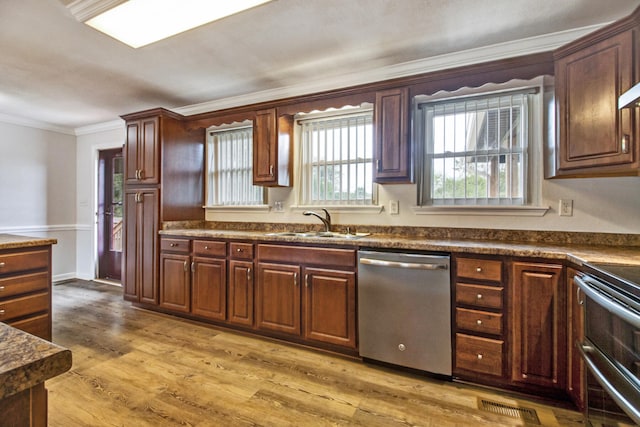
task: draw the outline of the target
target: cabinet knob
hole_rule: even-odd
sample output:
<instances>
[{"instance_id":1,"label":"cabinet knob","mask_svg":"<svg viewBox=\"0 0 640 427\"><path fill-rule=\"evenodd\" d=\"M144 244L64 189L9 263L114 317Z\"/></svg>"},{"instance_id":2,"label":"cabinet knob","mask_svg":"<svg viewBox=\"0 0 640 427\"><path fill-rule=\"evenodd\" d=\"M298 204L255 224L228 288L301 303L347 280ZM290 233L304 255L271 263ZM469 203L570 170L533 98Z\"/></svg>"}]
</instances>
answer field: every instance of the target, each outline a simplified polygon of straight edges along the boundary
<instances>
[{"instance_id":1,"label":"cabinet knob","mask_svg":"<svg viewBox=\"0 0 640 427\"><path fill-rule=\"evenodd\" d=\"M481 354L477 354L477 358L478 360L482 360L483 359L483 355Z\"/></svg>"},{"instance_id":2,"label":"cabinet knob","mask_svg":"<svg viewBox=\"0 0 640 427\"><path fill-rule=\"evenodd\" d=\"M209 250L209 247L208 246L204 246L204 250Z\"/></svg>"},{"instance_id":3,"label":"cabinet knob","mask_svg":"<svg viewBox=\"0 0 640 427\"><path fill-rule=\"evenodd\" d=\"M0 286L0 292L1 292L5 290L5 286Z\"/></svg>"},{"instance_id":4,"label":"cabinet knob","mask_svg":"<svg viewBox=\"0 0 640 427\"><path fill-rule=\"evenodd\" d=\"M477 299L480 300L484 297L483 296L482 294L477 294Z\"/></svg>"},{"instance_id":5,"label":"cabinet knob","mask_svg":"<svg viewBox=\"0 0 640 427\"><path fill-rule=\"evenodd\" d=\"M480 273L481 271L482 273L482 268L480 267L476 267L476 272Z\"/></svg>"},{"instance_id":6,"label":"cabinet knob","mask_svg":"<svg viewBox=\"0 0 640 427\"><path fill-rule=\"evenodd\" d=\"M399 343L398 348L400 351L404 351L406 350L406 346L404 344L400 344Z\"/></svg>"},{"instance_id":7,"label":"cabinet knob","mask_svg":"<svg viewBox=\"0 0 640 427\"><path fill-rule=\"evenodd\" d=\"M479 319L476 321L477 325L482 325L482 320Z\"/></svg>"},{"instance_id":8,"label":"cabinet knob","mask_svg":"<svg viewBox=\"0 0 640 427\"><path fill-rule=\"evenodd\" d=\"M238 248L235 250L239 253L243 252L243 249L242 248Z\"/></svg>"},{"instance_id":9,"label":"cabinet knob","mask_svg":"<svg viewBox=\"0 0 640 427\"><path fill-rule=\"evenodd\" d=\"M5 310L4 309L0 309L0 316L3 316L5 314Z\"/></svg>"},{"instance_id":10,"label":"cabinet knob","mask_svg":"<svg viewBox=\"0 0 640 427\"><path fill-rule=\"evenodd\" d=\"M4 262L0 262L0 268L3 267L5 267L6 263Z\"/></svg>"},{"instance_id":11,"label":"cabinet knob","mask_svg":"<svg viewBox=\"0 0 640 427\"><path fill-rule=\"evenodd\" d=\"M170 247L175 247L179 245L176 243L170 243Z\"/></svg>"}]
</instances>

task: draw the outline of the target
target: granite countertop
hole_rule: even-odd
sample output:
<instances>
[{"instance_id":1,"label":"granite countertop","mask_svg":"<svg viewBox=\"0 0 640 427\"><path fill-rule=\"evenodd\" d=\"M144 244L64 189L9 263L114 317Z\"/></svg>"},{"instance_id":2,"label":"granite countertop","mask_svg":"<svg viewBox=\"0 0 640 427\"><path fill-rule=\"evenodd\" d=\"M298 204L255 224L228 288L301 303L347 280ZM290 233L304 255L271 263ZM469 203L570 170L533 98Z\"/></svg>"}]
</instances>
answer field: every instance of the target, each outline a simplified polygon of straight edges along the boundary
<instances>
[{"instance_id":1,"label":"granite countertop","mask_svg":"<svg viewBox=\"0 0 640 427\"><path fill-rule=\"evenodd\" d=\"M29 247L48 245L56 244L58 239L50 238L38 238L25 236L6 234L0 234L0 250L5 249L11 249Z\"/></svg>"},{"instance_id":2,"label":"granite countertop","mask_svg":"<svg viewBox=\"0 0 640 427\"><path fill-rule=\"evenodd\" d=\"M12 327L0 322L0 399L7 397L32 387L69 370L72 365L72 358L71 351L62 347Z\"/></svg>"},{"instance_id":3,"label":"granite countertop","mask_svg":"<svg viewBox=\"0 0 640 427\"><path fill-rule=\"evenodd\" d=\"M161 230L160 235L187 237L218 238L222 239L317 244L359 248L374 248L419 250L475 254L498 255L566 260L579 265L588 262L603 262L640 265L640 246L635 246L595 244L549 243L525 242L483 239L431 239L427 237L415 237L406 235L374 234L356 239L287 236L269 235L269 231L215 229L201 228L178 228Z\"/></svg>"}]
</instances>

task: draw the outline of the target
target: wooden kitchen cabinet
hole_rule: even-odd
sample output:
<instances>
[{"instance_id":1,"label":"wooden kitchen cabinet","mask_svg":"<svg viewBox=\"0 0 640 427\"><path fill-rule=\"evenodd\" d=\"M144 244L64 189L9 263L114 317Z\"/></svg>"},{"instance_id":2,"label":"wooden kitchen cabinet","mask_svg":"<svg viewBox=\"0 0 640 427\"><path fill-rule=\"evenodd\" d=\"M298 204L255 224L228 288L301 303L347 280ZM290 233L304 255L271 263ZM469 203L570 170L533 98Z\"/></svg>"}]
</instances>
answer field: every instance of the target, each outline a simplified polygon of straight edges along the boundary
<instances>
[{"instance_id":1,"label":"wooden kitchen cabinet","mask_svg":"<svg viewBox=\"0 0 640 427\"><path fill-rule=\"evenodd\" d=\"M131 121L126 123L126 151L125 156L127 157L125 182L128 184L158 184L159 180L160 151L159 140L159 130L160 118L157 116L153 116Z\"/></svg>"},{"instance_id":2,"label":"wooden kitchen cabinet","mask_svg":"<svg viewBox=\"0 0 640 427\"><path fill-rule=\"evenodd\" d=\"M125 299L131 301L154 305L158 304L157 261L157 239L159 227L159 190L154 188L149 189L127 188L125 192L124 215L124 251L127 256L123 256L124 281L123 286Z\"/></svg>"},{"instance_id":3,"label":"wooden kitchen cabinet","mask_svg":"<svg viewBox=\"0 0 640 427\"><path fill-rule=\"evenodd\" d=\"M287 187L292 185L292 158L293 136L293 117L289 115L278 116L276 108L256 111L253 130L253 177L254 185Z\"/></svg>"},{"instance_id":4,"label":"wooden kitchen cabinet","mask_svg":"<svg viewBox=\"0 0 640 427\"><path fill-rule=\"evenodd\" d=\"M564 389L566 378L566 294L564 268L560 265L523 262L513 262L511 266L512 273L510 291L510 296L512 363L511 378L515 383L539 386L551 389Z\"/></svg>"},{"instance_id":5,"label":"wooden kitchen cabinet","mask_svg":"<svg viewBox=\"0 0 640 427\"><path fill-rule=\"evenodd\" d=\"M408 87L376 92L374 111L374 181L381 184L390 183L412 183L414 179L413 174L412 149L408 132L409 126L409 92Z\"/></svg>"},{"instance_id":6,"label":"wooden kitchen cabinet","mask_svg":"<svg viewBox=\"0 0 640 427\"><path fill-rule=\"evenodd\" d=\"M640 24L640 13L636 13L630 17L599 30L560 48L554 53L555 65L555 81L558 136L554 171L549 171L548 175L559 177L637 175L640 170L640 153L638 136L637 112L630 108L618 110L618 97L634 85L638 69L637 47Z\"/></svg>"},{"instance_id":7,"label":"wooden kitchen cabinet","mask_svg":"<svg viewBox=\"0 0 640 427\"><path fill-rule=\"evenodd\" d=\"M191 311L194 315L213 320L226 321L227 275L226 263L227 246L226 242L199 240L193 240L191 268L192 279L191 298Z\"/></svg>"},{"instance_id":8,"label":"wooden kitchen cabinet","mask_svg":"<svg viewBox=\"0 0 640 427\"><path fill-rule=\"evenodd\" d=\"M455 276L454 292L455 306L454 375L463 378L491 384L504 380L507 369L507 343L504 309L504 293L503 274L504 264L502 260L462 256L454 256Z\"/></svg>"},{"instance_id":9,"label":"wooden kitchen cabinet","mask_svg":"<svg viewBox=\"0 0 640 427\"><path fill-rule=\"evenodd\" d=\"M231 259L229 263L228 298L228 322L236 325L250 327L254 327L254 279L253 262Z\"/></svg>"},{"instance_id":10,"label":"wooden kitchen cabinet","mask_svg":"<svg viewBox=\"0 0 640 427\"><path fill-rule=\"evenodd\" d=\"M305 268L303 272L304 278L304 303L305 323L304 339L313 340L356 349L356 276L355 272L313 268Z\"/></svg>"},{"instance_id":11,"label":"wooden kitchen cabinet","mask_svg":"<svg viewBox=\"0 0 640 427\"><path fill-rule=\"evenodd\" d=\"M162 251L160 255L160 291L159 306L169 310L186 313L190 312L191 288L191 277L192 269L191 258L189 254L189 240L185 239L162 239Z\"/></svg>"},{"instance_id":12,"label":"wooden kitchen cabinet","mask_svg":"<svg viewBox=\"0 0 640 427\"><path fill-rule=\"evenodd\" d=\"M257 267L256 310L256 321L258 329L278 332L295 335L301 335L301 304L300 277L301 269L299 265L289 265L258 262Z\"/></svg>"},{"instance_id":13,"label":"wooden kitchen cabinet","mask_svg":"<svg viewBox=\"0 0 640 427\"><path fill-rule=\"evenodd\" d=\"M44 339L51 341L51 245L45 246L0 250L0 321Z\"/></svg>"},{"instance_id":14,"label":"wooden kitchen cabinet","mask_svg":"<svg viewBox=\"0 0 640 427\"><path fill-rule=\"evenodd\" d=\"M576 342L583 342L584 336L584 313L581 296L578 291L578 287L573 280L576 275L581 274L573 268L567 268L566 276L567 290L567 391L571 399L580 410L583 410L585 402L586 381L584 363L580 354L576 346Z\"/></svg>"}]
</instances>

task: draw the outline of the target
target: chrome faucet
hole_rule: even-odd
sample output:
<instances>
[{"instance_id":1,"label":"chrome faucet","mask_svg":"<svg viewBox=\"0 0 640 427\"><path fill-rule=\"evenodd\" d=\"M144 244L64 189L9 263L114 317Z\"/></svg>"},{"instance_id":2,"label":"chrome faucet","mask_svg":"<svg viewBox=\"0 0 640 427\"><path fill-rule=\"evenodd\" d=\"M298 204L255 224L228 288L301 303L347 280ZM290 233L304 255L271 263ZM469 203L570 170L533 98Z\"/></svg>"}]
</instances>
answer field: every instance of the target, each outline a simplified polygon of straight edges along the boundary
<instances>
[{"instance_id":1,"label":"chrome faucet","mask_svg":"<svg viewBox=\"0 0 640 427\"><path fill-rule=\"evenodd\" d=\"M312 211L305 211L304 210L303 215L308 216L314 216L321 220L323 223L325 227L325 232L331 232L331 217L329 213L326 209L322 208L322 212L323 210L325 215L324 219L320 214Z\"/></svg>"}]
</instances>

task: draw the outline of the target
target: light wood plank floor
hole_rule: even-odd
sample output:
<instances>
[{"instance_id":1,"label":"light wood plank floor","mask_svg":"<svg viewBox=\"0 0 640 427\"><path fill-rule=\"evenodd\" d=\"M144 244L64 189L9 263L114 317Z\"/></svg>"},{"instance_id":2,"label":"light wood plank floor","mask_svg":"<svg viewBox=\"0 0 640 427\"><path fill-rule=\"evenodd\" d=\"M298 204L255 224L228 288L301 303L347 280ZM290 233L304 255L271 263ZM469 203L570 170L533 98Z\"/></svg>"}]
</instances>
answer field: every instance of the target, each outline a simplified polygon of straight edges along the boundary
<instances>
[{"instance_id":1,"label":"light wood plank floor","mask_svg":"<svg viewBox=\"0 0 640 427\"><path fill-rule=\"evenodd\" d=\"M510 426L527 425L521 420L476 409L478 397L536 410L543 426L581 426L582 418L579 413L535 401L465 385L417 376L268 340L248 336L134 308L122 300L120 288L93 282L74 281L55 285L53 289L54 324L53 337L55 342L72 349L74 365L69 372L47 382L49 393L49 422L52 427L96 426L465 426Z\"/></svg>"}]
</instances>

